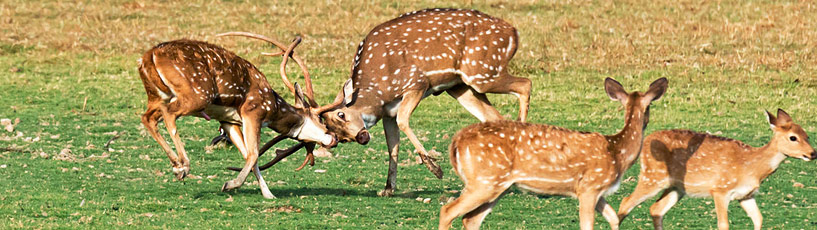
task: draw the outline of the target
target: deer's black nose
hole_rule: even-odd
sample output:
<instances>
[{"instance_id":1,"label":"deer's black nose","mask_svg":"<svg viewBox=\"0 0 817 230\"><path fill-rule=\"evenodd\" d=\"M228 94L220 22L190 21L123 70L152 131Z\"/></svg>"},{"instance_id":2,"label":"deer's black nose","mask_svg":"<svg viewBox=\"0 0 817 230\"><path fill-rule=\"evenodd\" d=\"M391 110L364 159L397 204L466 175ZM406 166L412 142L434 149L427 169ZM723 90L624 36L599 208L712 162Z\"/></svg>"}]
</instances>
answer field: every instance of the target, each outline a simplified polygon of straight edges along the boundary
<instances>
[{"instance_id":1,"label":"deer's black nose","mask_svg":"<svg viewBox=\"0 0 817 230\"><path fill-rule=\"evenodd\" d=\"M817 159L817 151L813 151L815 152L812 152L810 157L812 158L810 159Z\"/></svg>"},{"instance_id":2,"label":"deer's black nose","mask_svg":"<svg viewBox=\"0 0 817 230\"><path fill-rule=\"evenodd\" d=\"M365 130L361 130L356 136L356 140L359 144L364 145L368 143L370 139L370 136L368 131L364 129Z\"/></svg>"}]
</instances>

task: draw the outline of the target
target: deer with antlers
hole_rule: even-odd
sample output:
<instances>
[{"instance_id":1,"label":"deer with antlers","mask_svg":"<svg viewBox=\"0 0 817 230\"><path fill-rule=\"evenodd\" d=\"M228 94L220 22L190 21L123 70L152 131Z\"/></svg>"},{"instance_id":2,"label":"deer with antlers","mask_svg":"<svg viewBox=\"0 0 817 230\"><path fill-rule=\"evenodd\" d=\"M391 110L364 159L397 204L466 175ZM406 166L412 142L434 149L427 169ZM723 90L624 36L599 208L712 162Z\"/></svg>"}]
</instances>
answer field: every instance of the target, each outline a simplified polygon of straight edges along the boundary
<instances>
[{"instance_id":1,"label":"deer with antlers","mask_svg":"<svg viewBox=\"0 0 817 230\"><path fill-rule=\"evenodd\" d=\"M739 200L741 206L752 220L755 229L761 229L762 217L754 198L762 181L777 169L781 162L789 156L807 161L817 158L817 153L809 143L809 138L803 128L796 124L784 110L778 109L776 117L767 111L766 114L773 133L771 140L767 145L757 148L747 145L740 141L712 135L685 130L669 130L654 132L645 138L641 160L641 170L637 186L631 195L623 199L618 214L620 219L625 218L634 207L662 191L660 198L649 208L655 229L663 229L663 217L675 203L686 194L695 197L713 197L715 205L719 229L728 229L728 205L731 200Z\"/></svg>"},{"instance_id":2,"label":"deer with antlers","mask_svg":"<svg viewBox=\"0 0 817 230\"><path fill-rule=\"evenodd\" d=\"M442 178L442 170L428 154L409 124L409 118L423 98L445 92L458 100L467 110L481 121L501 120L502 116L491 104L485 93L515 94L520 102L519 119L525 121L527 114L531 83L530 79L515 77L508 73L508 64L518 47L518 36L515 28L506 22L474 10L446 9L426 9L405 14L375 27L359 45L354 60L352 75L336 98L337 107L322 114L329 130L336 134L341 142L368 140L368 130L382 118L389 155L389 167L386 187L377 195L386 196L394 195L400 130L405 134L418 152L425 166L438 178Z\"/></svg>"},{"instance_id":3,"label":"deer with antlers","mask_svg":"<svg viewBox=\"0 0 817 230\"><path fill-rule=\"evenodd\" d=\"M142 117L142 122L150 134L160 145L170 159L173 171L180 181L189 174L190 163L185 150L177 132L176 121L179 117L191 115L220 121L222 128L228 132L231 140L243 155L246 161L238 177L225 183L221 190L228 190L240 187L244 182L249 172L253 171L258 180L265 198L274 198L263 179L256 163L259 154L258 141L261 127L266 126L285 136L312 143L319 143L324 146L331 147L337 145L337 138L329 132L320 120L314 102L306 99L299 86L290 84L287 79L285 69L286 61L301 40L297 38L286 50L281 68L281 76L291 92L295 94L295 105L289 105L270 86L264 74L249 62L229 51L218 46L199 41L179 40L162 43L147 51L139 61L139 72L148 96L147 110ZM178 155L170 147L157 130L158 122L164 120Z\"/></svg>"},{"instance_id":4,"label":"deer with antlers","mask_svg":"<svg viewBox=\"0 0 817 230\"><path fill-rule=\"evenodd\" d=\"M452 166L464 183L460 197L441 208L439 229L448 229L455 218L464 214L463 223L466 229L478 229L484 219L508 188L513 185L538 193L577 197L579 201L580 225L585 230L593 228L595 210L601 213L614 229L618 228L619 221L614 209L606 202L603 196L617 191L623 174L633 163L640 151L643 134L649 119L649 107L652 101L659 99L667 89L668 81L664 78L654 81L645 93L637 92L627 93L617 81L607 77L605 81L605 90L611 99L621 102L625 109L625 126L618 134L607 136L598 133L580 132L553 126L510 121L498 121L475 124L460 130L453 138L449 151Z\"/></svg>"}]
</instances>

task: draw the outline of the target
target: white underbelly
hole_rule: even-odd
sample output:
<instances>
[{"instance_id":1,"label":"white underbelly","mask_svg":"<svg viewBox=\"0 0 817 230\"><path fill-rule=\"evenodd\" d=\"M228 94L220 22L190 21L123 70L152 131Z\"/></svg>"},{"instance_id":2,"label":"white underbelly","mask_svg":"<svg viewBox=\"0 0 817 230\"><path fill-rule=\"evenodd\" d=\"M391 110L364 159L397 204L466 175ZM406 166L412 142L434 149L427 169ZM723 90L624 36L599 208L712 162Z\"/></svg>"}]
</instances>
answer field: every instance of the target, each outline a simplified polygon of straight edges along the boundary
<instances>
[{"instance_id":1,"label":"white underbelly","mask_svg":"<svg viewBox=\"0 0 817 230\"><path fill-rule=\"evenodd\" d=\"M424 93L423 98L427 97L433 94L441 92L451 88L452 87L460 83L460 81L452 81L450 82L449 82L437 85L430 88Z\"/></svg>"},{"instance_id":2,"label":"white underbelly","mask_svg":"<svg viewBox=\"0 0 817 230\"><path fill-rule=\"evenodd\" d=\"M384 106L385 112L389 117L396 117L399 110L400 105L402 101L402 97L401 99L398 99L389 103Z\"/></svg>"},{"instance_id":3,"label":"white underbelly","mask_svg":"<svg viewBox=\"0 0 817 230\"><path fill-rule=\"evenodd\" d=\"M729 196L731 200L739 199L747 197L753 195L757 192L757 186L742 185L737 187L730 191L729 192Z\"/></svg>"},{"instance_id":4,"label":"white underbelly","mask_svg":"<svg viewBox=\"0 0 817 230\"><path fill-rule=\"evenodd\" d=\"M216 105L209 105L204 111L210 118L224 122L232 123L237 124L241 124L241 118L236 108Z\"/></svg>"}]
</instances>

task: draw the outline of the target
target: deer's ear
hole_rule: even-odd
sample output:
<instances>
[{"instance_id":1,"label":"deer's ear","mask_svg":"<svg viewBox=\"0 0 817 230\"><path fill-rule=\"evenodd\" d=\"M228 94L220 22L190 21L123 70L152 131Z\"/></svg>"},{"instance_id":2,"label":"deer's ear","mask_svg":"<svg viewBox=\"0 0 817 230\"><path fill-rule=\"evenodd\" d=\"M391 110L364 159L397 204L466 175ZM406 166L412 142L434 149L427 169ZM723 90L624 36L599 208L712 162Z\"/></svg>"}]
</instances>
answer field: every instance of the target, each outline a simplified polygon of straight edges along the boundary
<instances>
[{"instance_id":1,"label":"deer's ear","mask_svg":"<svg viewBox=\"0 0 817 230\"><path fill-rule=\"evenodd\" d=\"M605 89L609 97L613 100L617 101L621 101L624 102L622 100L627 98L627 94L623 87L620 83L613 79L608 77L609 78L606 78L604 83Z\"/></svg>"},{"instance_id":2,"label":"deer's ear","mask_svg":"<svg viewBox=\"0 0 817 230\"><path fill-rule=\"evenodd\" d=\"M782 109L778 109L777 114L777 121L776 121L778 126L781 126L785 124L792 123L793 121L789 114L783 110Z\"/></svg>"},{"instance_id":3,"label":"deer's ear","mask_svg":"<svg viewBox=\"0 0 817 230\"><path fill-rule=\"evenodd\" d=\"M343 89L343 97L344 99L343 104L347 106L351 104L353 102L355 91L352 83L352 79L348 79L344 84Z\"/></svg>"},{"instance_id":4,"label":"deer's ear","mask_svg":"<svg viewBox=\"0 0 817 230\"><path fill-rule=\"evenodd\" d=\"M777 118L769 112L767 111L765 111L767 116L767 120L769 124L771 129L774 129L776 127L777 123Z\"/></svg>"},{"instance_id":5,"label":"deer's ear","mask_svg":"<svg viewBox=\"0 0 817 230\"><path fill-rule=\"evenodd\" d=\"M296 107L305 108L310 108L310 107L307 101L299 84L296 82L295 84L294 82L295 94L295 105Z\"/></svg>"},{"instance_id":6,"label":"deer's ear","mask_svg":"<svg viewBox=\"0 0 817 230\"><path fill-rule=\"evenodd\" d=\"M666 91L668 87L668 80L663 77L656 80L650 85L648 90L645 95L652 98L651 100L654 101L660 99L662 96Z\"/></svg>"}]
</instances>

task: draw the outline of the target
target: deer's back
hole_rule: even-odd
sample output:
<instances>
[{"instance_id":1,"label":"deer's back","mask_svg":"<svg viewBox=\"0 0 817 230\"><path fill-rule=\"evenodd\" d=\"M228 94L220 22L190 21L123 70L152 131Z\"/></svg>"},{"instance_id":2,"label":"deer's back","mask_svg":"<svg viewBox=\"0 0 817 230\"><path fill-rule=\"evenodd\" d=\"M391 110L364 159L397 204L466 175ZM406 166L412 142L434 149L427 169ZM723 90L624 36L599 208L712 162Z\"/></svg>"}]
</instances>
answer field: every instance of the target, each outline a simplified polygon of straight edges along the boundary
<instances>
[{"instance_id":1,"label":"deer's back","mask_svg":"<svg viewBox=\"0 0 817 230\"><path fill-rule=\"evenodd\" d=\"M646 137L643 144L641 161L642 165L641 174L645 177L660 181L666 179L675 186L682 186L690 195L708 196L709 191L713 186L731 184L737 182L739 171L740 163L745 161L745 157L751 157L751 147L739 141L713 135L686 130L667 130L652 133Z\"/></svg>"},{"instance_id":2,"label":"deer's back","mask_svg":"<svg viewBox=\"0 0 817 230\"><path fill-rule=\"evenodd\" d=\"M433 91L438 92L448 87L464 82L488 80L503 71L516 50L518 38L515 28L506 22L474 10L444 9L428 9L420 11L408 13L375 27L361 43L356 54L352 77L356 88L382 95L386 100L398 97L403 91L412 89L441 88ZM466 76L460 77L464 71Z\"/></svg>"},{"instance_id":3,"label":"deer's back","mask_svg":"<svg viewBox=\"0 0 817 230\"><path fill-rule=\"evenodd\" d=\"M608 153L606 140L601 134L575 131L548 125L542 125L511 121L496 121L476 124L461 130L452 141L455 157L452 151L452 162L458 172L468 175L504 175L503 179L510 183L516 183L524 188L543 193L572 195L578 184L591 182L595 185L606 186L614 183L617 176L614 169L613 156ZM572 193L562 193L567 189ZM465 177L466 180L477 179Z\"/></svg>"},{"instance_id":4,"label":"deer's back","mask_svg":"<svg viewBox=\"0 0 817 230\"><path fill-rule=\"evenodd\" d=\"M231 52L219 46L200 41L186 40L176 40L159 44L146 52L141 59L140 71L144 74L143 81L147 88L154 85L163 93L179 97L195 98L206 101L210 104L229 106L234 106L243 102L249 94L256 94L262 97L272 92L263 74L247 61Z\"/></svg>"}]
</instances>

